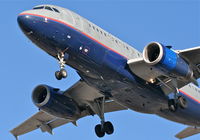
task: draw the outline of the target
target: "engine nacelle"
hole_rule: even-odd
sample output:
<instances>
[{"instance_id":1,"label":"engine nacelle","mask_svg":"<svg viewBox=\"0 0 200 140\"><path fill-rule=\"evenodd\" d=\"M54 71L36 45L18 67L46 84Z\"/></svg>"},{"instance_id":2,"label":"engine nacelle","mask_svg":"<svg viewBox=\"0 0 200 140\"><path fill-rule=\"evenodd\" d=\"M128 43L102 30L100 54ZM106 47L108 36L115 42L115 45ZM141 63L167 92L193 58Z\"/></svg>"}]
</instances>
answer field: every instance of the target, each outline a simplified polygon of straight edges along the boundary
<instances>
[{"instance_id":1,"label":"engine nacelle","mask_svg":"<svg viewBox=\"0 0 200 140\"><path fill-rule=\"evenodd\" d=\"M34 103L37 107L43 111L48 113L52 115L60 118L71 119L75 119L80 115L80 111L78 106L76 102L71 98L64 95L59 90L46 85L39 85L33 90L32 95L32 99Z\"/></svg>"},{"instance_id":2,"label":"engine nacelle","mask_svg":"<svg viewBox=\"0 0 200 140\"><path fill-rule=\"evenodd\" d=\"M182 58L175 52L167 47L166 47L161 44L157 42L152 42L145 47L143 51L143 57L144 61L150 65L157 66L155 67L160 68L165 71L165 72L174 74L178 76L182 76L183 77L188 78L192 77L193 73L187 62Z\"/></svg>"}]
</instances>

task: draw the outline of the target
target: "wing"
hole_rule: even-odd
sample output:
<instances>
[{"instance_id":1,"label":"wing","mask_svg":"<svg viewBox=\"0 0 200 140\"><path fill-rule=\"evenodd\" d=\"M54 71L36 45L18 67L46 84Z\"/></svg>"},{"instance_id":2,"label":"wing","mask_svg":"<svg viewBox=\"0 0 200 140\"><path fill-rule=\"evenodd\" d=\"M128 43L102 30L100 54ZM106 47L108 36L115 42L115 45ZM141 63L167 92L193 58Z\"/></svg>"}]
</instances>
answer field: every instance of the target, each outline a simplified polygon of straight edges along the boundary
<instances>
[{"instance_id":1,"label":"wing","mask_svg":"<svg viewBox=\"0 0 200 140\"><path fill-rule=\"evenodd\" d=\"M176 51L179 55L186 59L190 64L192 64L193 69L194 71L194 75L196 79L200 77L200 45L199 47L189 48L190 49L180 50Z\"/></svg>"},{"instance_id":2,"label":"wing","mask_svg":"<svg viewBox=\"0 0 200 140\"><path fill-rule=\"evenodd\" d=\"M143 58L135 58L137 59L132 59L127 62L127 63L129 66L129 67L134 74L135 74L146 81L151 82L152 82L151 79L155 79L157 77L162 76L162 73L156 70L155 67L149 65L144 62Z\"/></svg>"},{"instance_id":3,"label":"wing","mask_svg":"<svg viewBox=\"0 0 200 140\"><path fill-rule=\"evenodd\" d=\"M174 79L170 77L164 73L160 70L155 67L144 62L143 58L138 58L136 59L132 59L127 62L128 65L131 71L136 75L144 80L148 82L153 83L161 87L161 88L166 95L175 91L177 89L175 88L180 88L184 86L189 83L191 82L189 81L185 81L177 79Z\"/></svg>"},{"instance_id":4,"label":"wing","mask_svg":"<svg viewBox=\"0 0 200 140\"><path fill-rule=\"evenodd\" d=\"M69 95L70 96L80 105L82 105L86 103L94 101L94 99L96 99L102 97L103 97L103 95L99 93L100 92L86 84L84 81L79 81L66 91L64 93L65 95Z\"/></svg>"},{"instance_id":5,"label":"wing","mask_svg":"<svg viewBox=\"0 0 200 140\"><path fill-rule=\"evenodd\" d=\"M77 120L72 122L69 120L58 118L56 117L41 111L37 113L27 120L9 132L11 132L17 139L17 136L27 133L36 129L40 128L42 132L47 132L51 134L53 129L60 126L70 122L76 125L76 122L79 119L88 115L93 115L98 113L98 107L95 103L96 99L103 97L103 95L101 94L95 89L89 86L84 82L83 81L80 81L64 92L64 95L69 96L70 96L78 103L79 107L86 107L89 109L87 110L83 110L80 115L81 116L78 116ZM116 111L128 109L111 100L107 99L105 102L104 107L104 112L111 112Z\"/></svg>"},{"instance_id":6,"label":"wing","mask_svg":"<svg viewBox=\"0 0 200 140\"><path fill-rule=\"evenodd\" d=\"M70 121L66 120L57 118L48 114L44 112L40 111L24 122L12 130L10 132L16 137L23 134L27 133L36 129L40 128L42 132L48 132L52 134L52 129L64 124L68 123Z\"/></svg>"},{"instance_id":7,"label":"wing","mask_svg":"<svg viewBox=\"0 0 200 140\"><path fill-rule=\"evenodd\" d=\"M196 134L200 133L200 129L195 127L188 127L176 135L177 138L182 139Z\"/></svg>"},{"instance_id":8,"label":"wing","mask_svg":"<svg viewBox=\"0 0 200 140\"><path fill-rule=\"evenodd\" d=\"M182 56L188 59L191 63L196 64L200 64L200 46L192 48L181 50L176 51Z\"/></svg>"}]
</instances>

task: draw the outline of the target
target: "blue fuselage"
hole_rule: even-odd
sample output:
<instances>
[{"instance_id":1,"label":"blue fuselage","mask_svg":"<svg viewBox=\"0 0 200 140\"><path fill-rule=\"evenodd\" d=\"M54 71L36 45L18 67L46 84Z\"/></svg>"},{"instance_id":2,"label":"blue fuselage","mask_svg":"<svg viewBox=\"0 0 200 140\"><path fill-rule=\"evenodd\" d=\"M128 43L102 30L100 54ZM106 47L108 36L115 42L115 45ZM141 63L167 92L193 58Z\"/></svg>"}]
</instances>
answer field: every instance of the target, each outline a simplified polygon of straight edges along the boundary
<instances>
[{"instance_id":1,"label":"blue fuselage","mask_svg":"<svg viewBox=\"0 0 200 140\"><path fill-rule=\"evenodd\" d=\"M181 92L178 94L182 94L187 100L189 106L185 109L179 109L173 113L168 110L167 97L163 93L159 86L152 84L146 82L135 75L130 71L127 65L127 58L121 54L118 53L109 48L85 33L82 32L73 27L62 22L51 18L46 22L44 21L44 17L35 15L29 15L28 21L25 14L19 16L18 21L20 26L23 31L27 36L31 40L39 47L55 58L57 57L57 53L66 50L66 61L69 66L73 67L84 81L90 85L101 91L101 93L132 110L144 113L155 114L161 116L170 120L190 125L196 126L200 126L200 104L189 97L185 94Z\"/></svg>"}]
</instances>

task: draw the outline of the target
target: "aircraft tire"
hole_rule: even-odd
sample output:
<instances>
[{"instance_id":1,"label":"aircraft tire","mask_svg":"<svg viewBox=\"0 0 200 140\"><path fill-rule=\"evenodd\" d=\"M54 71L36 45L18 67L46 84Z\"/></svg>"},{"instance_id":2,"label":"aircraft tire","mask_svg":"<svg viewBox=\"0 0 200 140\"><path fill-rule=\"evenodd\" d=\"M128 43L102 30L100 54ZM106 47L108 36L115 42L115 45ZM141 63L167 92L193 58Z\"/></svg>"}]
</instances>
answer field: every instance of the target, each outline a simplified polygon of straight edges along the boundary
<instances>
[{"instance_id":1,"label":"aircraft tire","mask_svg":"<svg viewBox=\"0 0 200 140\"><path fill-rule=\"evenodd\" d=\"M99 124L95 126L95 132L97 136L101 138L102 137L106 134L105 133L102 129L102 128L101 124Z\"/></svg>"},{"instance_id":2,"label":"aircraft tire","mask_svg":"<svg viewBox=\"0 0 200 140\"><path fill-rule=\"evenodd\" d=\"M64 69L62 69L61 68L60 73L62 77L62 78L66 78L67 76L67 71Z\"/></svg>"},{"instance_id":3,"label":"aircraft tire","mask_svg":"<svg viewBox=\"0 0 200 140\"><path fill-rule=\"evenodd\" d=\"M104 123L104 131L107 132L105 133L109 135L113 134L114 130L114 128L111 122L108 121Z\"/></svg>"},{"instance_id":4,"label":"aircraft tire","mask_svg":"<svg viewBox=\"0 0 200 140\"><path fill-rule=\"evenodd\" d=\"M176 101L173 99L169 99L168 102L168 107L171 112L176 112L178 106L177 105Z\"/></svg>"},{"instance_id":5,"label":"aircraft tire","mask_svg":"<svg viewBox=\"0 0 200 140\"><path fill-rule=\"evenodd\" d=\"M61 80L62 79L62 75L61 75L60 71L56 71L55 74L55 76L57 80Z\"/></svg>"},{"instance_id":6,"label":"aircraft tire","mask_svg":"<svg viewBox=\"0 0 200 140\"><path fill-rule=\"evenodd\" d=\"M181 108L183 109L187 108L187 103L186 99L182 96L181 95L178 99L178 103Z\"/></svg>"}]
</instances>

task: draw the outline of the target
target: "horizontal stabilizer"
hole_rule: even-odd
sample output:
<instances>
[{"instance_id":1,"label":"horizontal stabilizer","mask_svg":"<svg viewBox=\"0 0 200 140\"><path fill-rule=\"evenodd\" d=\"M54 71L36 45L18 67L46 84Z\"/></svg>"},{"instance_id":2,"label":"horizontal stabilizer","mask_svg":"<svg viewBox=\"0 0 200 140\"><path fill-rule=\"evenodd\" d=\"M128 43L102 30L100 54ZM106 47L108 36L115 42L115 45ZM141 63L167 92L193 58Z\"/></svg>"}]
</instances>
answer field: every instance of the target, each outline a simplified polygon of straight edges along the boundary
<instances>
[{"instance_id":1,"label":"horizontal stabilizer","mask_svg":"<svg viewBox=\"0 0 200 140\"><path fill-rule=\"evenodd\" d=\"M180 139L182 139L196 134L200 133L200 128L194 127L188 127L182 131L175 136L176 137Z\"/></svg>"}]
</instances>

